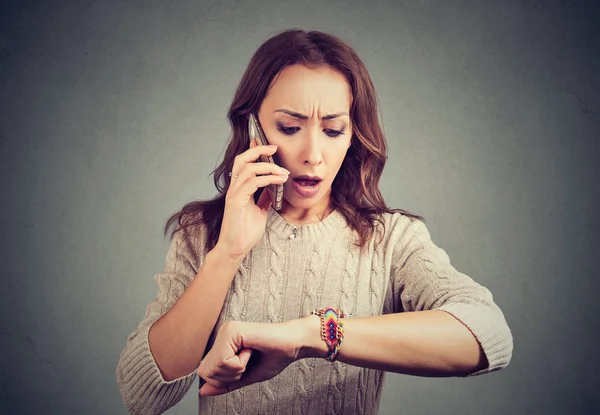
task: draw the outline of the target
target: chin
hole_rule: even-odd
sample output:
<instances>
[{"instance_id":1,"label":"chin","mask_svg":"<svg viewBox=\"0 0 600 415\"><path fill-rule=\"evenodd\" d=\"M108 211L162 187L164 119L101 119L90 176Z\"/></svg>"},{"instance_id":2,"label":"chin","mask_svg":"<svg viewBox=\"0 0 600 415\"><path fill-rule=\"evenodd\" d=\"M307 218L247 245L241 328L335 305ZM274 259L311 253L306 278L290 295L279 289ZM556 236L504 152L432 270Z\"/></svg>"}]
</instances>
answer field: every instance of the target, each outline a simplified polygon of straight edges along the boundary
<instances>
[{"instance_id":1,"label":"chin","mask_svg":"<svg viewBox=\"0 0 600 415\"><path fill-rule=\"evenodd\" d=\"M310 209L317 205L318 201L308 200L295 200L289 201L288 199L288 205L298 209Z\"/></svg>"},{"instance_id":2,"label":"chin","mask_svg":"<svg viewBox=\"0 0 600 415\"><path fill-rule=\"evenodd\" d=\"M288 189L284 189L284 205L286 204L292 207L299 209L309 209L314 208L317 204L321 203L323 199L328 193L322 189L314 197L308 198L304 198L296 194L296 192L291 187L288 194ZM289 194L293 195L290 197L287 195Z\"/></svg>"}]
</instances>

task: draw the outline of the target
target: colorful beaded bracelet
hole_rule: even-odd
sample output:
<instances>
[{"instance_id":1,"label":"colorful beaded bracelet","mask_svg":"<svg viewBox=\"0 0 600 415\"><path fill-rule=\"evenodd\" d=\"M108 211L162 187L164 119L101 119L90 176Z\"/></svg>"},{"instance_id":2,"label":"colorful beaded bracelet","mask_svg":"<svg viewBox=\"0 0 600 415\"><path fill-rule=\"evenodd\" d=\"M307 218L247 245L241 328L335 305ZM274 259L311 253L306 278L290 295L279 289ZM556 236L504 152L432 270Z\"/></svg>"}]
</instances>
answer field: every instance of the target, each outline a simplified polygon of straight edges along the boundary
<instances>
[{"instance_id":1,"label":"colorful beaded bracelet","mask_svg":"<svg viewBox=\"0 0 600 415\"><path fill-rule=\"evenodd\" d=\"M333 363L341 346L344 336L342 318L346 316L340 309L331 307L317 309L311 312L311 315L319 315L321 322L321 338L326 342L328 349L327 360Z\"/></svg>"}]
</instances>

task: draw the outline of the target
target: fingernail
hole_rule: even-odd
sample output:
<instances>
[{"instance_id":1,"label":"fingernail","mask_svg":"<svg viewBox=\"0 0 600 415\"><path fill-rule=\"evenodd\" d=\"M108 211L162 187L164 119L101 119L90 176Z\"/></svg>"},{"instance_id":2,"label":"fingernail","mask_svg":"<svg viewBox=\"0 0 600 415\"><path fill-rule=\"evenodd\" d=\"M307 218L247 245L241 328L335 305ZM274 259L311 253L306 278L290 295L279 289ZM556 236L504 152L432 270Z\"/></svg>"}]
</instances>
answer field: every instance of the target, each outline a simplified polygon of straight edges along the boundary
<instances>
[{"instance_id":1,"label":"fingernail","mask_svg":"<svg viewBox=\"0 0 600 415\"><path fill-rule=\"evenodd\" d=\"M291 174L289 173L291 172L286 169L282 167L280 167L281 170L288 175Z\"/></svg>"},{"instance_id":2,"label":"fingernail","mask_svg":"<svg viewBox=\"0 0 600 415\"><path fill-rule=\"evenodd\" d=\"M275 145L269 145L268 147L275 149L277 149L277 146Z\"/></svg>"}]
</instances>

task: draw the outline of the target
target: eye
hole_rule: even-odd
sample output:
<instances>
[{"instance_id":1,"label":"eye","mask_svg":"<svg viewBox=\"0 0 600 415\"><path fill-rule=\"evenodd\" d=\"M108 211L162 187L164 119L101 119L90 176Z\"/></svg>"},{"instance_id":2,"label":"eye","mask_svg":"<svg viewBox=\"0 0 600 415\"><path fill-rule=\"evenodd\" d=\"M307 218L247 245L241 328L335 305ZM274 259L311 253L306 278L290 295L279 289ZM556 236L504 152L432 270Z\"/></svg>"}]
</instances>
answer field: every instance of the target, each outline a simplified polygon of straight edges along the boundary
<instances>
[{"instance_id":1,"label":"eye","mask_svg":"<svg viewBox=\"0 0 600 415\"><path fill-rule=\"evenodd\" d=\"M281 125L278 125L278 130L287 135L292 135L298 131L299 129L299 127L285 127Z\"/></svg>"},{"instance_id":2,"label":"eye","mask_svg":"<svg viewBox=\"0 0 600 415\"><path fill-rule=\"evenodd\" d=\"M299 131L301 129L298 127L286 127L280 124L277 125L278 130L284 134L288 135L292 135ZM327 136L333 138L335 138L339 136L344 134L344 129L340 130L329 129L325 129L324 131Z\"/></svg>"},{"instance_id":3,"label":"eye","mask_svg":"<svg viewBox=\"0 0 600 415\"><path fill-rule=\"evenodd\" d=\"M324 130L327 136L334 138L339 136L343 134L344 132L343 128L342 130L338 130L328 129Z\"/></svg>"}]
</instances>

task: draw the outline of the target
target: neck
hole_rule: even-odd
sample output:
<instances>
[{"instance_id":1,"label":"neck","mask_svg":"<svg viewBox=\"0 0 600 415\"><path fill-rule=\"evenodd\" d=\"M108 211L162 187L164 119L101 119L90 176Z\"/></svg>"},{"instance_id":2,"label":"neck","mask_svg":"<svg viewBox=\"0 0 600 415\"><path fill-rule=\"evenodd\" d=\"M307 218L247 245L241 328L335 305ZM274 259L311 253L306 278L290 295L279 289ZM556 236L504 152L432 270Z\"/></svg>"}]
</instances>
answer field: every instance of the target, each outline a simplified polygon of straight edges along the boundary
<instances>
[{"instance_id":1,"label":"neck","mask_svg":"<svg viewBox=\"0 0 600 415\"><path fill-rule=\"evenodd\" d=\"M333 210L330 206L330 197L325 197L314 206L308 209L298 208L288 203L285 199L282 208L279 213L287 222L297 226L301 226L305 224L315 223L321 221L330 214Z\"/></svg>"}]
</instances>

